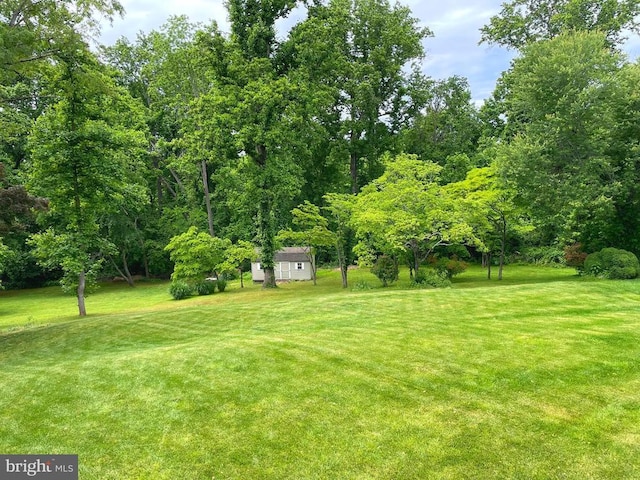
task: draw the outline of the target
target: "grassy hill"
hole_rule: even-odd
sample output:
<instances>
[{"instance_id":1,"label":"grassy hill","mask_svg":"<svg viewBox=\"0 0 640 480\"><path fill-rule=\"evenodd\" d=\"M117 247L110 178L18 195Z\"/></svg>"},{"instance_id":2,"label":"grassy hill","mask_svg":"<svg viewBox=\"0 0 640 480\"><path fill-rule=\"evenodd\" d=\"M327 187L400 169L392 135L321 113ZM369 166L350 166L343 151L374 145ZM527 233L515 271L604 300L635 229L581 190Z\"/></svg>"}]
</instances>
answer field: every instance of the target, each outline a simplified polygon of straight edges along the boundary
<instances>
[{"instance_id":1,"label":"grassy hill","mask_svg":"<svg viewBox=\"0 0 640 480\"><path fill-rule=\"evenodd\" d=\"M77 319L74 300L55 289L0 293L0 451L4 453L79 453L81 479L561 479L640 479L640 283L581 280L569 270L511 266L503 282L485 280L481 269L471 269L446 290L410 290L406 284L360 291L340 290L338 272L322 272L317 288L308 283L288 284L273 292L230 285L226 293L176 302L169 299L166 283L141 284L133 290L121 285L106 286L87 299L89 318ZM353 272L352 281L378 282L365 272Z\"/></svg>"}]
</instances>

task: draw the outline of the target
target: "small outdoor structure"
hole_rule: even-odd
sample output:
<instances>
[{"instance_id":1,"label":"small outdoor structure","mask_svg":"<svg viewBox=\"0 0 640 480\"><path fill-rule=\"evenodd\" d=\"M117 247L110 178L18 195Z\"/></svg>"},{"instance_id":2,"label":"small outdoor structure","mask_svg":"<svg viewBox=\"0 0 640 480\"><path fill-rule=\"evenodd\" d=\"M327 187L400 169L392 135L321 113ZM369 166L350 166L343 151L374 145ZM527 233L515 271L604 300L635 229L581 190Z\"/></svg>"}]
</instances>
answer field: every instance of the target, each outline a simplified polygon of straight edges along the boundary
<instances>
[{"instance_id":1,"label":"small outdoor structure","mask_svg":"<svg viewBox=\"0 0 640 480\"><path fill-rule=\"evenodd\" d=\"M276 281L307 280L312 280L312 268L310 259L307 253L308 249L304 247L284 247L275 254L274 272ZM254 282L264 282L264 273L260 257L256 261L252 262L251 267L252 278Z\"/></svg>"}]
</instances>

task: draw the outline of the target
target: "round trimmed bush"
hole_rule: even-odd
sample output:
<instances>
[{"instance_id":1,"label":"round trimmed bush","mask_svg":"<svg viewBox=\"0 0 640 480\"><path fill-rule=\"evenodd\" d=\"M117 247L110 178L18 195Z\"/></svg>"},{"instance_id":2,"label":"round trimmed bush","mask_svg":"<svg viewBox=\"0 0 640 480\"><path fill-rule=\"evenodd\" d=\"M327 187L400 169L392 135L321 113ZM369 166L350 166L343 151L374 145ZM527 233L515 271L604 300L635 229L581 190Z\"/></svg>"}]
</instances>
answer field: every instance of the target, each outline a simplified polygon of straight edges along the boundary
<instances>
[{"instance_id":1,"label":"round trimmed bush","mask_svg":"<svg viewBox=\"0 0 640 480\"><path fill-rule=\"evenodd\" d=\"M635 254L624 250L613 248L605 248L600 251L587 256L584 263L584 270L586 274L613 279L632 279L637 278L640 273L640 264Z\"/></svg>"},{"instance_id":2,"label":"round trimmed bush","mask_svg":"<svg viewBox=\"0 0 640 480\"><path fill-rule=\"evenodd\" d=\"M219 292L224 292L224 291L226 288L227 284L226 280L220 278L220 279L217 280L217 287Z\"/></svg>"},{"instance_id":3,"label":"round trimmed bush","mask_svg":"<svg viewBox=\"0 0 640 480\"><path fill-rule=\"evenodd\" d=\"M169 291L171 295L175 300L179 300L187 298L192 295L192 290L190 286L185 282L180 280L177 280L172 282L169 288Z\"/></svg>"}]
</instances>

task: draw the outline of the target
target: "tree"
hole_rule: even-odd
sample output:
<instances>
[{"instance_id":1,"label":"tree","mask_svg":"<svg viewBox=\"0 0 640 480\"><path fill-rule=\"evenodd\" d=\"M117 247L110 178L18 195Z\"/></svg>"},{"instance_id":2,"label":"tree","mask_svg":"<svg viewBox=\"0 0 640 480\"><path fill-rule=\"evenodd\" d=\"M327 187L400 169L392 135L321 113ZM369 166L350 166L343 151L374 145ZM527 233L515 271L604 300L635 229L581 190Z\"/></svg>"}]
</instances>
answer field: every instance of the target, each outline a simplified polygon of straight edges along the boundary
<instances>
[{"instance_id":1,"label":"tree","mask_svg":"<svg viewBox=\"0 0 640 480\"><path fill-rule=\"evenodd\" d=\"M35 118L41 113L48 103L46 75L61 53L75 50L83 37L98 33L101 19L111 20L124 12L121 4L115 0L8 0L0 2L0 37L2 44L0 51L0 151L4 150L12 157L14 168L18 169L26 158L26 139Z\"/></svg>"},{"instance_id":2,"label":"tree","mask_svg":"<svg viewBox=\"0 0 640 480\"><path fill-rule=\"evenodd\" d=\"M220 265L224 262L227 249L232 245L228 239L221 239L217 237L211 237L208 233L198 231L197 227L191 227L185 232L172 238L165 248L175 266L171 278L175 281L181 280L191 284L196 284L215 274Z\"/></svg>"},{"instance_id":3,"label":"tree","mask_svg":"<svg viewBox=\"0 0 640 480\"><path fill-rule=\"evenodd\" d=\"M59 101L38 119L29 138L31 158L30 186L34 192L49 199L49 212L44 220L52 227L44 233L35 235L32 243L41 262L49 267L56 263L64 269L63 285L76 287L80 316L86 315L84 296L87 282L101 265L103 256L113 252L113 245L100 237L101 220L119 211L128 193L127 188L145 145L144 128L139 113L127 93L116 87L97 65L89 52L81 47L71 56L62 58L54 83L58 88Z\"/></svg>"},{"instance_id":4,"label":"tree","mask_svg":"<svg viewBox=\"0 0 640 480\"><path fill-rule=\"evenodd\" d=\"M328 193L323 197L327 204L323 207L327 214L329 221L329 229L334 233L335 248L342 279L342 288L348 288L348 267L350 263L350 255L353 243L353 230L351 227L351 220L355 197L347 194Z\"/></svg>"},{"instance_id":5,"label":"tree","mask_svg":"<svg viewBox=\"0 0 640 480\"><path fill-rule=\"evenodd\" d=\"M559 241L562 245L580 241L588 252L608 245L635 250L640 247L635 240L638 236L638 223L633 209L638 203L638 160L636 136L640 123L637 113L637 94L631 85L638 79L638 67L629 65L622 69L622 57L609 49L603 33L579 32L560 36L528 46L504 78L507 123L514 137L507 145L503 143L498 151L501 173L516 192L515 202L526 209L547 242Z\"/></svg>"},{"instance_id":6,"label":"tree","mask_svg":"<svg viewBox=\"0 0 640 480\"><path fill-rule=\"evenodd\" d=\"M525 231L525 227L518 223L520 213L513 203L514 192L506 187L500 177L495 163L488 167L476 168L469 171L465 180L447 185L447 189L451 195L461 198L468 211L468 221L474 228L475 235L480 239L489 256L487 264L487 276L491 279L491 253L497 248L499 255L499 264L498 279L502 281L508 230Z\"/></svg>"},{"instance_id":7,"label":"tree","mask_svg":"<svg viewBox=\"0 0 640 480\"><path fill-rule=\"evenodd\" d=\"M318 158L315 163L347 157L351 193L357 193L361 186L382 173L380 158L385 151L395 150L395 136L423 105L426 80L420 72L417 63L424 55L422 41L431 35L429 28L421 27L408 8L398 4L392 5L386 0L333 0L325 5L318 3L309 7L309 17L292 30L290 41L284 45L284 58L295 65L300 73L314 85L317 102L323 109L317 117L330 136L329 144L320 149L325 158ZM295 52L287 57L287 52Z\"/></svg>"},{"instance_id":8,"label":"tree","mask_svg":"<svg viewBox=\"0 0 640 480\"><path fill-rule=\"evenodd\" d=\"M237 243L231 245L226 249L224 261L218 266L218 270L224 274L238 271L240 275L241 287L244 288L243 279L244 266L257 258L257 253L254 246L249 242L240 239Z\"/></svg>"},{"instance_id":9,"label":"tree","mask_svg":"<svg viewBox=\"0 0 640 480\"><path fill-rule=\"evenodd\" d=\"M278 63L278 45L275 38L275 22L289 13L297 2L284 0L251 2L243 0L232 0L227 3L232 33L230 41L214 38L204 43L208 57L215 60L215 84L206 96L201 99L201 105L217 128L208 131L209 136L233 138L237 165L246 183L245 203L255 212L256 226L256 242L260 248L265 277L263 288L276 288L274 270L275 238L279 225L279 215L297 194L301 185L300 159L305 157L306 147L300 139L305 123L304 107L307 91L302 83L288 73L288 69ZM215 138L210 143L217 144Z\"/></svg>"},{"instance_id":10,"label":"tree","mask_svg":"<svg viewBox=\"0 0 640 480\"><path fill-rule=\"evenodd\" d=\"M583 31L598 31L605 35L607 44L611 47L619 46L626 32L638 33L640 25L638 18L640 11L640 1L636 0L512 0L503 4L501 12L490 19L490 23L482 28L481 42L492 43L519 50L534 42L553 38L563 33Z\"/></svg>"},{"instance_id":11,"label":"tree","mask_svg":"<svg viewBox=\"0 0 640 480\"><path fill-rule=\"evenodd\" d=\"M428 91L428 100L424 108L414 117L411 126L402 131L402 144L405 152L417 155L424 160L429 160L444 166L446 171L448 163L458 163L462 155L470 156L475 153L480 132L480 124L477 111L472 103L471 94L467 80L460 77L455 76L445 80L433 82ZM465 170L457 180L464 179Z\"/></svg>"},{"instance_id":12,"label":"tree","mask_svg":"<svg viewBox=\"0 0 640 480\"><path fill-rule=\"evenodd\" d=\"M316 286L316 276L317 272L316 257L317 249L320 247L333 246L336 241L335 234L328 229L328 220L320 214L320 208L306 201L292 210L293 224L296 230L288 229L280 231L277 237L279 241L302 247L310 262L313 282Z\"/></svg>"},{"instance_id":13,"label":"tree","mask_svg":"<svg viewBox=\"0 0 640 480\"><path fill-rule=\"evenodd\" d=\"M392 158L387 156L385 174L367 185L357 197L353 212L352 223L360 243L357 248L361 257L374 258L379 252L392 256L402 251L410 256L410 272L417 274L423 261L439 246L457 243L468 243L477 242L471 226L465 221L456 199L447 195L438 182L438 177L441 167L431 162L424 162L411 155L402 154Z\"/></svg>"}]
</instances>

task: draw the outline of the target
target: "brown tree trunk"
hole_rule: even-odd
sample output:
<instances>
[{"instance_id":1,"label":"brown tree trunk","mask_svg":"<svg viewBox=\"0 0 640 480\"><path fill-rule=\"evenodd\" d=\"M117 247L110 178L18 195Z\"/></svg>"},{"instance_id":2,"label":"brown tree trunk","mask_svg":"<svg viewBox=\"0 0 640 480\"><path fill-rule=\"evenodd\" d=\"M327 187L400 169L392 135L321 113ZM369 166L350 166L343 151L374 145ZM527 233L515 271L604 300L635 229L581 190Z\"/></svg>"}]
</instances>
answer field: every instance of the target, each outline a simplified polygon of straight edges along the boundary
<instances>
[{"instance_id":1,"label":"brown tree trunk","mask_svg":"<svg viewBox=\"0 0 640 480\"><path fill-rule=\"evenodd\" d=\"M202 175L204 195L207 213L208 223L209 232L211 237L215 237L214 227L213 222L213 216L210 195L209 187L208 182L208 174L207 170L206 161L202 159L201 167L202 171Z\"/></svg>"},{"instance_id":2,"label":"brown tree trunk","mask_svg":"<svg viewBox=\"0 0 640 480\"><path fill-rule=\"evenodd\" d=\"M499 269L498 280L502 280L505 253L506 237L506 220L503 215L502 219L502 223L501 228L502 226L501 239L501 247L499 263Z\"/></svg>"},{"instance_id":3,"label":"brown tree trunk","mask_svg":"<svg viewBox=\"0 0 640 480\"><path fill-rule=\"evenodd\" d=\"M277 287L274 270L274 269L273 265L272 267L264 267L264 279L263 283L262 288L266 289L267 288L275 288Z\"/></svg>"},{"instance_id":4,"label":"brown tree trunk","mask_svg":"<svg viewBox=\"0 0 640 480\"><path fill-rule=\"evenodd\" d=\"M242 268L237 269L239 270L240 280L241 284L241 288L244 288L243 279L243 272Z\"/></svg>"},{"instance_id":5,"label":"brown tree trunk","mask_svg":"<svg viewBox=\"0 0 640 480\"><path fill-rule=\"evenodd\" d=\"M491 278L491 252L487 253L487 277L490 281Z\"/></svg>"},{"instance_id":6,"label":"brown tree trunk","mask_svg":"<svg viewBox=\"0 0 640 480\"><path fill-rule=\"evenodd\" d=\"M317 284L317 268L315 260L315 255L310 253L309 257L310 257L312 273L313 285L316 286Z\"/></svg>"},{"instance_id":7,"label":"brown tree trunk","mask_svg":"<svg viewBox=\"0 0 640 480\"><path fill-rule=\"evenodd\" d=\"M78 281L77 296L79 312L79 316L86 316L85 298L84 296L86 285L86 276L84 271L81 271L79 275Z\"/></svg>"},{"instance_id":8,"label":"brown tree trunk","mask_svg":"<svg viewBox=\"0 0 640 480\"><path fill-rule=\"evenodd\" d=\"M343 260L342 263L340 267L341 271L342 283L342 288L348 288L348 265Z\"/></svg>"}]
</instances>

